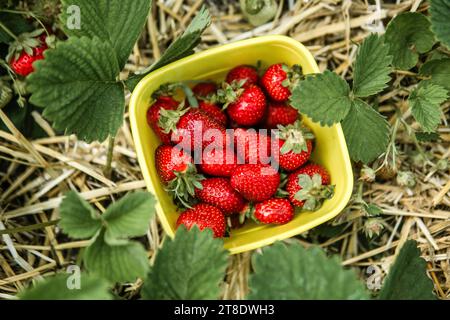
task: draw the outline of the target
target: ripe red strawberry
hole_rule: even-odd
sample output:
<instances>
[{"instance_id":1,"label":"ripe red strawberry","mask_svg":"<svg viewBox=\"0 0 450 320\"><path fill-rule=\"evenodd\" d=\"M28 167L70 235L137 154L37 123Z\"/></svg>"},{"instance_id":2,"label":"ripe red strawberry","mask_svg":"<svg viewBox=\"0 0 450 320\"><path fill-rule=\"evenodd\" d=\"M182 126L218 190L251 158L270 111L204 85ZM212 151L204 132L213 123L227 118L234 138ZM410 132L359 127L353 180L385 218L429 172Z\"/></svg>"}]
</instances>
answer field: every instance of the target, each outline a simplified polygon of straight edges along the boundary
<instances>
[{"instance_id":1,"label":"ripe red strawberry","mask_svg":"<svg viewBox=\"0 0 450 320\"><path fill-rule=\"evenodd\" d=\"M177 227L184 225L187 229L191 229L196 224L200 230L204 230L205 228L209 228L213 230L214 237L222 237L225 235L226 227L226 220L224 215L219 209L214 206L207 204L201 203L196 205L192 208L187 210L180 215L177 221Z\"/></svg>"},{"instance_id":2,"label":"ripe red strawberry","mask_svg":"<svg viewBox=\"0 0 450 320\"><path fill-rule=\"evenodd\" d=\"M298 120L294 124L286 126L278 126L278 140L274 143L278 143L278 148L274 150L273 155L274 160L278 161L280 168L289 171L293 171L299 168L309 160L313 147L312 140L315 138L311 131Z\"/></svg>"},{"instance_id":3,"label":"ripe red strawberry","mask_svg":"<svg viewBox=\"0 0 450 320\"><path fill-rule=\"evenodd\" d=\"M243 197L249 201L258 202L264 201L270 199L277 191L280 181L280 175L276 170L269 165L253 164L246 164L244 165L240 165L231 176L231 184L234 189L240 193Z\"/></svg>"},{"instance_id":4,"label":"ripe red strawberry","mask_svg":"<svg viewBox=\"0 0 450 320\"><path fill-rule=\"evenodd\" d=\"M204 100L204 101L200 100L199 103L199 109L203 111L223 126L226 126L228 121L226 114L223 112L221 107L220 107L216 104L215 103Z\"/></svg>"},{"instance_id":5,"label":"ripe red strawberry","mask_svg":"<svg viewBox=\"0 0 450 320\"><path fill-rule=\"evenodd\" d=\"M173 146L167 145L160 145L155 152L155 164L157 172L167 191L174 197L175 201L179 202L184 206L188 207L195 194L195 187L201 187L200 181L204 179L204 176L198 174L191 155L183 150Z\"/></svg>"},{"instance_id":6,"label":"ripe red strawberry","mask_svg":"<svg viewBox=\"0 0 450 320\"><path fill-rule=\"evenodd\" d=\"M311 163L301 168L288 176L286 188L289 194L289 199L293 205L304 208L305 210L314 211L321 207L323 200L331 198L334 193L334 186L330 186L330 176L326 169L319 165Z\"/></svg>"},{"instance_id":7,"label":"ripe red strawberry","mask_svg":"<svg viewBox=\"0 0 450 320\"><path fill-rule=\"evenodd\" d=\"M212 176L225 177L230 177L233 172L234 172L238 165L238 160L234 150L229 148L225 148L221 149L217 148L218 149L213 149L209 152L203 152L202 162L199 165L200 170L204 173Z\"/></svg>"},{"instance_id":8,"label":"ripe red strawberry","mask_svg":"<svg viewBox=\"0 0 450 320\"><path fill-rule=\"evenodd\" d=\"M217 90L217 86L215 83L211 82L203 82L195 85L192 89L193 92L196 97L202 99L208 99L213 95L215 94Z\"/></svg>"},{"instance_id":9,"label":"ripe red strawberry","mask_svg":"<svg viewBox=\"0 0 450 320\"><path fill-rule=\"evenodd\" d=\"M245 202L241 195L235 190L232 187L229 180L224 178L208 178L201 182L203 189L196 189L196 195L198 199L202 202L215 206L221 210L226 216L231 214L240 212L244 206Z\"/></svg>"},{"instance_id":10,"label":"ripe red strawberry","mask_svg":"<svg viewBox=\"0 0 450 320\"><path fill-rule=\"evenodd\" d=\"M7 59L9 62L11 69L18 75L25 77L34 72L33 63L39 60L44 60L44 52L48 49L48 45L46 43L46 35L44 35L33 37L33 35L42 34L43 30L37 30L37 32L23 35L19 36L19 40L11 46Z\"/></svg>"},{"instance_id":11,"label":"ripe red strawberry","mask_svg":"<svg viewBox=\"0 0 450 320\"><path fill-rule=\"evenodd\" d=\"M231 119L241 126L252 126L256 125L261 122L265 114L266 110L266 99L264 94L260 88L256 85L252 85L244 89L243 93L238 97L236 101L228 105L227 109L227 113Z\"/></svg>"},{"instance_id":12,"label":"ripe red strawberry","mask_svg":"<svg viewBox=\"0 0 450 320\"><path fill-rule=\"evenodd\" d=\"M284 126L295 123L299 118L299 112L295 109L289 105L284 103L270 102L268 106L267 116L264 121L264 127L268 129L276 129L279 124Z\"/></svg>"},{"instance_id":13,"label":"ripe red strawberry","mask_svg":"<svg viewBox=\"0 0 450 320\"><path fill-rule=\"evenodd\" d=\"M238 82L238 83L245 80L245 83L243 83L243 87L248 87L251 85L258 84L259 80L259 76L257 71L254 67L245 65L241 65L234 68L228 73L226 78L226 82L230 84L234 81Z\"/></svg>"},{"instance_id":14,"label":"ripe red strawberry","mask_svg":"<svg viewBox=\"0 0 450 320\"><path fill-rule=\"evenodd\" d=\"M294 215L294 209L289 200L282 198L272 198L270 199L256 204L254 208L254 217L260 222L264 224L283 224L287 223L293 219Z\"/></svg>"},{"instance_id":15,"label":"ripe red strawberry","mask_svg":"<svg viewBox=\"0 0 450 320\"><path fill-rule=\"evenodd\" d=\"M153 130L157 135L163 144L170 144L171 142L170 134L164 132L162 128L159 125L160 113L161 109L170 110L176 110L179 104L178 102L171 97L167 96L161 96L157 98L156 102L151 105L147 112L147 121Z\"/></svg>"},{"instance_id":16,"label":"ripe red strawberry","mask_svg":"<svg viewBox=\"0 0 450 320\"><path fill-rule=\"evenodd\" d=\"M299 79L301 74L301 70L299 66L294 66L291 68L285 65L280 63L281 64L275 64L269 67L263 76L261 81L263 86L270 97L275 101L283 102L288 100L290 97L292 88L295 86Z\"/></svg>"},{"instance_id":17,"label":"ripe red strawberry","mask_svg":"<svg viewBox=\"0 0 450 320\"><path fill-rule=\"evenodd\" d=\"M159 125L164 130L163 132L171 135L171 141L175 144L184 149L193 150L201 148L202 150L210 145L225 146L226 140L226 136L225 127L212 118L203 111L197 108L185 108L181 106L176 110L161 110L160 114Z\"/></svg>"},{"instance_id":18,"label":"ripe red strawberry","mask_svg":"<svg viewBox=\"0 0 450 320\"><path fill-rule=\"evenodd\" d=\"M268 164L271 160L271 137L264 133L253 129L249 129L237 128L233 132L235 148L238 156L241 161L248 164Z\"/></svg>"}]
</instances>

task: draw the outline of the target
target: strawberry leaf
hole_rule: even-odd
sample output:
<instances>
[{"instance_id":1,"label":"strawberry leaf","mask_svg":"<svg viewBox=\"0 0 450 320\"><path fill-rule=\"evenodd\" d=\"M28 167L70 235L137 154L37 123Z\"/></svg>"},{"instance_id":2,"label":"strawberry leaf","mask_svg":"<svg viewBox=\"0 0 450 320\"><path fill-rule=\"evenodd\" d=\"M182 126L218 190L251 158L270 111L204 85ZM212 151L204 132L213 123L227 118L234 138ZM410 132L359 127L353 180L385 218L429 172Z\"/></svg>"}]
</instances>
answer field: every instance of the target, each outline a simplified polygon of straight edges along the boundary
<instances>
[{"instance_id":1,"label":"strawberry leaf","mask_svg":"<svg viewBox=\"0 0 450 320\"><path fill-rule=\"evenodd\" d=\"M380 114L362 100L356 99L352 104L351 110L342 123L343 130L345 135L351 157L355 161L361 161L364 163L369 163L381 154L386 151L389 139L389 124Z\"/></svg>"},{"instance_id":2,"label":"strawberry leaf","mask_svg":"<svg viewBox=\"0 0 450 320\"><path fill-rule=\"evenodd\" d=\"M314 121L326 125L330 126L343 120L351 108L351 101L349 96L350 92L350 88L346 81L340 78L336 73L327 70L321 74L311 75L307 76L305 80L300 82L293 90L291 98L291 104L301 112L305 114Z\"/></svg>"},{"instance_id":3,"label":"strawberry leaf","mask_svg":"<svg viewBox=\"0 0 450 320\"><path fill-rule=\"evenodd\" d=\"M158 251L155 262L142 289L142 294L145 299L167 300L174 299L180 300L205 299L217 299L220 293L220 283L223 278L227 264L227 254L223 247L223 243L220 239L213 239L211 230L207 229L201 232L196 226L188 232L185 227L180 227L177 232L175 238L166 240L161 250Z\"/></svg>"},{"instance_id":4,"label":"strawberry leaf","mask_svg":"<svg viewBox=\"0 0 450 320\"><path fill-rule=\"evenodd\" d=\"M109 289L109 283L104 279L96 277L92 275L81 274L79 281L80 288L69 289L68 284L72 283L70 278L76 276L69 274L60 274L38 283L34 286L27 289L19 294L19 298L22 300L112 300L113 297Z\"/></svg>"},{"instance_id":5,"label":"strawberry leaf","mask_svg":"<svg viewBox=\"0 0 450 320\"><path fill-rule=\"evenodd\" d=\"M384 282L379 295L379 299L388 300L435 300L436 298L433 293L433 283L428 277L426 273L426 261L420 257L420 251L417 247L417 242L413 240L408 240L403 246L399 253Z\"/></svg>"},{"instance_id":6,"label":"strawberry leaf","mask_svg":"<svg viewBox=\"0 0 450 320\"><path fill-rule=\"evenodd\" d=\"M386 87L390 79L389 74L391 70L390 65L392 62L392 56L389 55L389 47L383 43L382 38L375 34L372 34L368 37L367 37L359 48L354 67L353 84L353 91L355 96L360 97L367 97L378 93Z\"/></svg>"},{"instance_id":7,"label":"strawberry leaf","mask_svg":"<svg viewBox=\"0 0 450 320\"><path fill-rule=\"evenodd\" d=\"M145 278L148 271L149 265L147 257L147 253L142 244L125 240L113 245L106 242L105 233L101 231L90 246L85 250L84 257L84 263L89 271L113 282L132 282L139 278Z\"/></svg>"},{"instance_id":8,"label":"strawberry leaf","mask_svg":"<svg viewBox=\"0 0 450 320\"><path fill-rule=\"evenodd\" d=\"M450 2L447 0L430 0L430 9L432 29L436 36L439 41L448 48L450 49L450 30L449 26L450 16Z\"/></svg>"},{"instance_id":9,"label":"strawberry leaf","mask_svg":"<svg viewBox=\"0 0 450 320\"><path fill-rule=\"evenodd\" d=\"M434 84L439 85L445 88L450 92L450 58L443 58L441 59L436 59L430 60L423 64L420 68L419 74L427 76L431 76L431 80L426 80Z\"/></svg>"},{"instance_id":10,"label":"strawberry leaf","mask_svg":"<svg viewBox=\"0 0 450 320\"><path fill-rule=\"evenodd\" d=\"M86 36L90 38L98 37L103 41L109 42L114 49L118 60L118 64L120 69L124 67L132 51L133 47L138 39L146 22L151 6L152 0L135 0L131 1L115 0L63 0L63 13L61 17L65 32L71 37L81 37ZM67 8L74 5L80 7L81 17L81 25L79 29L75 28L69 28L68 19L70 19Z\"/></svg>"},{"instance_id":11,"label":"strawberry leaf","mask_svg":"<svg viewBox=\"0 0 450 320\"><path fill-rule=\"evenodd\" d=\"M155 201L153 195L147 192L134 192L136 193L129 194L108 207L108 208L102 217L106 222L107 226L105 236L109 239L116 239L141 236L145 234L148 229L148 224L150 219L154 213L154 207Z\"/></svg>"},{"instance_id":12,"label":"strawberry leaf","mask_svg":"<svg viewBox=\"0 0 450 320\"><path fill-rule=\"evenodd\" d=\"M149 67L130 77L126 82L127 87L131 90L133 90L139 81L151 72L175 61L190 55L194 53L194 49L199 43L201 39L201 36L204 31L211 23L211 17L207 8L204 5L197 14L183 34L176 40L172 43L159 60Z\"/></svg>"},{"instance_id":13,"label":"strawberry leaf","mask_svg":"<svg viewBox=\"0 0 450 320\"><path fill-rule=\"evenodd\" d=\"M81 38L72 38L65 42L58 43L56 49L46 51L46 59L36 62L36 71L28 77L29 84L28 89L32 92L31 101L34 105L45 108L43 114L48 119L52 121L54 126L57 130L64 130L69 134L75 133L80 139L90 142L97 140L103 141L110 135L114 136L122 123L125 105L124 90L123 84L116 81L120 71L114 51L109 43L96 38L91 39L85 37Z\"/></svg>"},{"instance_id":14,"label":"strawberry leaf","mask_svg":"<svg viewBox=\"0 0 450 320\"><path fill-rule=\"evenodd\" d=\"M249 285L251 291L248 298L255 300L303 300L334 299L369 299L368 295L362 283L357 278L353 271L343 269L341 263L337 257L328 258L323 250L317 247L306 249L297 243L288 245L278 242L272 246L264 248L261 254L254 254L252 258L254 273L250 276ZM274 279L276 275L276 281L269 281Z\"/></svg>"},{"instance_id":15,"label":"strawberry leaf","mask_svg":"<svg viewBox=\"0 0 450 320\"><path fill-rule=\"evenodd\" d=\"M447 98L447 91L441 86L430 84L419 84L418 88L411 93L408 99L411 109L412 114L418 123L419 122L424 132L432 132L436 130L440 122L441 114L440 106Z\"/></svg>"},{"instance_id":16,"label":"strawberry leaf","mask_svg":"<svg viewBox=\"0 0 450 320\"><path fill-rule=\"evenodd\" d=\"M102 225L102 221L99 214L92 207L88 202L83 199L75 192L72 191L67 193L59 208L61 219L59 224L63 231L71 237L77 239L85 239L94 236L100 229Z\"/></svg>"},{"instance_id":17,"label":"strawberry leaf","mask_svg":"<svg viewBox=\"0 0 450 320\"><path fill-rule=\"evenodd\" d=\"M388 24L385 35L385 41L389 46L389 51L392 56L393 54L393 65L397 68L404 70L408 70L415 66L418 61L419 53L425 53L431 49L435 42L435 38L433 33L430 29L431 24L427 17L422 14L413 12L408 12L399 15Z\"/></svg>"}]
</instances>

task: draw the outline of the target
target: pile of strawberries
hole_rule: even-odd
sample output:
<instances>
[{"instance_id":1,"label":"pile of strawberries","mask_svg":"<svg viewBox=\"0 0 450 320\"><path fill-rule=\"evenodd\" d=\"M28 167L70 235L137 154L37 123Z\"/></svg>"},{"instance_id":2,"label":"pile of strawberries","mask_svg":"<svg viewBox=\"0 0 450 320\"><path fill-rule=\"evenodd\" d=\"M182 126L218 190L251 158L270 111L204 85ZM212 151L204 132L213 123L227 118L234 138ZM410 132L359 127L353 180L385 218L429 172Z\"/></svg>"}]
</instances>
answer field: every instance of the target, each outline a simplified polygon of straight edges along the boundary
<instances>
[{"instance_id":1,"label":"pile of strawberries","mask_svg":"<svg viewBox=\"0 0 450 320\"><path fill-rule=\"evenodd\" d=\"M302 75L300 67L276 64L269 67L260 78L257 68L241 65L231 70L223 83L197 82L192 89L185 83L163 85L154 95L156 100L149 108L147 114L148 123L162 142L155 152L156 169L166 189L173 197L176 204L184 209L177 222L178 226L182 224L189 228L195 224L201 229L210 228L216 237L224 237L229 229L243 226L246 217L263 224L286 224L294 218L296 207L311 211L317 210L324 200L333 196L334 187L330 185L330 174L320 165L308 162L314 147L314 135L299 119L299 112L288 104L292 89ZM186 97L182 102L174 99L179 88L183 90Z\"/></svg>"}]
</instances>

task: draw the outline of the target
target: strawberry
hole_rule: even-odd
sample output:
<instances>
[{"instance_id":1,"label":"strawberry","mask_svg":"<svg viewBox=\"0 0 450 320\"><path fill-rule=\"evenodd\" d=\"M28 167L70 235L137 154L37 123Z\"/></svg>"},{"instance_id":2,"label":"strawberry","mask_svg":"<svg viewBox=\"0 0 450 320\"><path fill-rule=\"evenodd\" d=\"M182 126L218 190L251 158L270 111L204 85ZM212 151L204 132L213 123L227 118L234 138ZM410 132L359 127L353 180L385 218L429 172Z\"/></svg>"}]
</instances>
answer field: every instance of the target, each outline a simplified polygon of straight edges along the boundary
<instances>
[{"instance_id":1,"label":"strawberry","mask_svg":"<svg viewBox=\"0 0 450 320\"><path fill-rule=\"evenodd\" d=\"M226 126L228 121L226 114L222 110L222 108L217 105L215 101L215 94L217 90L217 84L210 82L203 82L196 85L192 88L192 92L198 100L198 108L206 113L215 120L224 126Z\"/></svg>"},{"instance_id":2,"label":"strawberry","mask_svg":"<svg viewBox=\"0 0 450 320\"><path fill-rule=\"evenodd\" d=\"M270 102L268 106L268 109L266 117L264 121L264 127L268 129L276 129L279 124L284 126L295 123L299 118L299 112L295 109L289 105L284 103Z\"/></svg>"},{"instance_id":3,"label":"strawberry","mask_svg":"<svg viewBox=\"0 0 450 320\"><path fill-rule=\"evenodd\" d=\"M209 98L216 93L217 89L217 85L215 83L211 82L203 82L195 85L192 89L193 92L196 97L202 99L207 99Z\"/></svg>"},{"instance_id":4,"label":"strawberry","mask_svg":"<svg viewBox=\"0 0 450 320\"><path fill-rule=\"evenodd\" d=\"M208 204L200 203L185 211L180 215L177 221L177 227L184 225L187 229L191 229L196 224L200 230L204 230L205 228L209 228L213 231L214 237L219 238L225 236L226 226L226 220L224 215L219 209L214 206Z\"/></svg>"},{"instance_id":5,"label":"strawberry","mask_svg":"<svg viewBox=\"0 0 450 320\"><path fill-rule=\"evenodd\" d=\"M204 173L212 176L225 177L230 177L238 165L238 160L236 155L232 149L226 148L216 148L218 149L213 149L209 152L204 152L201 163L199 165L200 170Z\"/></svg>"},{"instance_id":6,"label":"strawberry","mask_svg":"<svg viewBox=\"0 0 450 320\"><path fill-rule=\"evenodd\" d=\"M238 128L233 131L234 142L239 159L245 163L250 164L268 164L271 159L271 137L259 131L252 129L248 129Z\"/></svg>"},{"instance_id":7,"label":"strawberry","mask_svg":"<svg viewBox=\"0 0 450 320\"><path fill-rule=\"evenodd\" d=\"M164 130L163 132L167 134L171 134L171 139L172 143L176 144L183 149L194 150L199 148L203 149L209 146L211 147L216 146L221 147L225 146L226 140L226 136L225 127L213 119L203 111L197 108L185 107L182 105L176 110L161 110L158 124Z\"/></svg>"},{"instance_id":8,"label":"strawberry","mask_svg":"<svg viewBox=\"0 0 450 320\"><path fill-rule=\"evenodd\" d=\"M162 109L169 110L176 110L179 104L176 100L169 96L161 96L157 98L156 102L151 105L147 112L147 121L148 123L159 138L163 144L170 144L171 142L170 134L164 132L162 128L159 126L160 112Z\"/></svg>"},{"instance_id":9,"label":"strawberry","mask_svg":"<svg viewBox=\"0 0 450 320\"><path fill-rule=\"evenodd\" d=\"M215 99L218 102L223 104L223 109L226 109L228 115L233 122L240 126L252 126L261 122L265 114L266 108L266 99L262 90L257 85L244 86L244 80L240 82L223 83L222 88L218 90Z\"/></svg>"},{"instance_id":10,"label":"strawberry","mask_svg":"<svg viewBox=\"0 0 450 320\"><path fill-rule=\"evenodd\" d=\"M201 187L200 181L204 179L204 176L198 174L195 167L191 155L187 153L183 150L173 146L167 145L160 145L155 152L155 164L157 172L167 191L172 194L176 201L181 202L181 204L188 207L190 202L195 194L195 187Z\"/></svg>"},{"instance_id":11,"label":"strawberry","mask_svg":"<svg viewBox=\"0 0 450 320\"><path fill-rule=\"evenodd\" d=\"M334 186L330 186L330 176L326 169L319 165L311 163L301 168L288 176L288 181L286 187L289 194L289 199L293 205L304 208L305 210L312 211L318 210L321 206L324 199L328 199L332 197L334 193Z\"/></svg>"},{"instance_id":12,"label":"strawberry","mask_svg":"<svg viewBox=\"0 0 450 320\"><path fill-rule=\"evenodd\" d=\"M9 63L12 70L18 75L25 77L34 72L33 62L44 59L44 53L48 48L46 41L46 36L43 29L40 29L33 32L21 34L11 46L8 55L6 59Z\"/></svg>"},{"instance_id":13,"label":"strawberry","mask_svg":"<svg viewBox=\"0 0 450 320\"><path fill-rule=\"evenodd\" d=\"M264 224L283 224L287 223L293 219L294 215L294 209L289 200L282 198L271 198L271 199L255 204L253 214L256 220Z\"/></svg>"},{"instance_id":14,"label":"strawberry","mask_svg":"<svg viewBox=\"0 0 450 320\"><path fill-rule=\"evenodd\" d=\"M278 126L278 149L274 149L273 158L278 161L280 168L289 171L293 171L299 168L309 160L313 146L312 141L315 137L308 128L302 125L300 119L293 124L285 127L281 126Z\"/></svg>"},{"instance_id":15,"label":"strawberry","mask_svg":"<svg viewBox=\"0 0 450 320\"><path fill-rule=\"evenodd\" d=\"M235 190L232 187L228 179L222 178L209 178L201 182L202 186L202 189L196 189L196 196L201 202L216 206L218 208L227 216L241 211L245 204L244 200L240 194Z\"/></svg>"},{"instance_id":16,"label":"strawberry","mask_svg":"<svg viewBox=\"0 0 450 320\"><path fill-rule=\"evenodd\" d=\"M247 164L243 165L240 165L233 173L231 177L231 186L237 191L248 201L259 202L267 200L271 198L275 194L280 183L280 175L276 170L269 165L253 164Z\"/></svg>"},{"instance_id":17,"label":"strawberry","mask_svg":"<svg viewBox=\"0 0 450 320\"><path fill-rule=\"evenodd\" d=\"M301 74L301 68L296 65L291 68L283 64L274 64L268 68L263 76L261 81L264 88L272 100L282 102L286 101L290 98L292 89L296 85L300 78Z\"/></svg>"},{"instance_id":18,"label":"strawberry","mask_svg":"<svg viewBox=\"0 0 450 320\"><path fill-rule=\"evenodd\" d=\"M221 107L220 107L216 104L212 102L204 101L200 100L202 101L199 101L199 109L203 111L216 121L223 126L226 126L228 121L226 114L223 112Z\"/></svg>"},{"instance_id":19,"label":"strawberry","mask_svg":"<svg viewBox=\"0 0 450 320\"><path fill-rule=\"evenodd\" d=\"M259 80L259 76L257 71L254 67L245 65L241 65L234 68L228 73L226 78L226 82L230 84L234 81L237 82L246 81L243 84L244 87L249 87L250 85L254 85L258 84Z\"/></svg>"}]
</instances>

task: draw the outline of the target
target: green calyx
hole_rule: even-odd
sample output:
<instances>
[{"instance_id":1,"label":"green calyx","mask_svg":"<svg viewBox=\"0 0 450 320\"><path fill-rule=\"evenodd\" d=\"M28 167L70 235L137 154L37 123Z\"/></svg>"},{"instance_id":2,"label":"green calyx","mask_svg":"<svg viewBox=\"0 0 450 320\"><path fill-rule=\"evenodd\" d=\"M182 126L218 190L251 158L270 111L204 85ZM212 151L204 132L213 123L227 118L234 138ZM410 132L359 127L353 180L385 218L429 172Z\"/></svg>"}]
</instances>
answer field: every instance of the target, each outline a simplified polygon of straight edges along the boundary
<instances>
[{"instance_id":1,"label":"green calyx","mask_svg":"<svg viewBox=\"0 0 450 320\"><path fill-rule=\"evenodd\" d=\"M164 133L168 134L172 132L176 132L177 129L177 125L181 117L185 114L191 109L189 107L185 109L185 104L183 100L180 104L176 110L173 110L161 109L159 113L159 117L158 126L162 129Z\"/></svg>"},{"instance_id":2,"label":"green calyx","mask_svg":"<svg viewBox=\"0 0 450 320\"><path fill-rule=\"evenodd\" d=\"M302 67L298 65L294 65L290 67L284 64L282 66L282 70L286 73L287 77L282 83L283 86L290 89L292 91L295 86L300 82L304 76L302 71Z\"/></svg>"},{"instance_id":3,"label":"green calyx","mask_svg":"<svg viewBox=\"0 0 450 320\"><path fill-rule=\"evenodd\" d=\"M315 137L309 128L303 125L299 119L293 124L285 126L278 125L278 138L285 141L280 151L282 155L291 152L297 154L308 151L307 140L313 140Z\"/></svg>"},{"instance_id":4,"label":"green calyx","mask_svg":"<svg viewBox=\"0 0 450 320\"><path fill-rule=\"evenodd\" d=\"M295 194L294 198L299 201L304 201L303 209L310 211L315 211L319 209L325 199L330 199L334 194L335 185L322 185L322 179L320 174L315 174L311 177L306 174L302 174L298 176L298 184L302 189Z\"/></svg>"},{"instance_id":5,"label":"green calyx","mask_svg":"<svg viewBox=\"0 0 450 320\"><path fill-rule=\"evenodd\" d=\"M174 95L176 90L181 89L185 95L185 96L189 103L190 107L192 107L196 108L199 106L198 101L193 92L191 88L184 82L176 82L172 83L167 83L162 85L152 94L152 98L157 99L162 96L172 96Z\"/></svg>"},{"instance_id":6,"label":"green calyx","mask_svg":"<svg viewBox=\"0 0 450 320\"><path fill-rule=\"evenodd\" d=\"M165 190L171 194L176 202L187 208L191 208L195 197L195 189L204 189L200 181L204 180L205 178L203 175L198 173L194 164L190 163L185 171L179 172L174 172L177 177L170 181L166 187Z\"/></svg>"},{"instance_id":7,"label":"green calyx","mask_svg":"<svg viewBox=\"0 0 450 320\"><path fill-rule=\"evenodd\" d=\"M8 54L5 61L10 62L11 60L19 58L20 54L24 52L33 57L33 49L39 47L44 43L38 38L46 31L43 29L38 29L28 33L23 33L17 37L17 40L13 42L10 46Z\"/></svg>"},{"instance_id":8,"label":"green calyx","mask_svg":"<svg viewBox=\"0 0 450 320\"><path fill-rule=\"evenodd\" d=\"M245 79L240 81L234 81L230 84L226 82L222 82L222 87L219 89L214 97L212 97L212 101L217 102L223 104L223 111L228 107L228 105L234 102L241 96L244 91L244 85L247 80Z\"/></svg>"}]
</instances>

